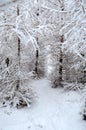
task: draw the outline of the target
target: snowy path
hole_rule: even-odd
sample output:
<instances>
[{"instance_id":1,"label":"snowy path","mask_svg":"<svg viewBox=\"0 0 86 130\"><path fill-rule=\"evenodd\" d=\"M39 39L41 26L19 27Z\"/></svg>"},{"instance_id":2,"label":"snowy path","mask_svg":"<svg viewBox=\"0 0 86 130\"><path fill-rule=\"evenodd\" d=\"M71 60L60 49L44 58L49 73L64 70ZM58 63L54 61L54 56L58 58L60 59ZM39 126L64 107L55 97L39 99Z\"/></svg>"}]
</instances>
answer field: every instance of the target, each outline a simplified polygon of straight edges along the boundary
<instances>
[{"instance_id":1,"label":"snowy path","mask_svg":"<svg viewBox=\"0 0 86 130\"><path fill-rule=\"evenodd\" d=\"M80 113L82 105L82 99L79 93L73 91L67 92L66 92L62 89L54 89L49 86L49 82L47 80L43 79L43 80L34 81L32 84L32 85L38 96L37 100L30 109L15 110L11 110L6 108L2 109L0 109L0 130L86 130L86 122L82 120Z\"/></svg>"}]
</instances>

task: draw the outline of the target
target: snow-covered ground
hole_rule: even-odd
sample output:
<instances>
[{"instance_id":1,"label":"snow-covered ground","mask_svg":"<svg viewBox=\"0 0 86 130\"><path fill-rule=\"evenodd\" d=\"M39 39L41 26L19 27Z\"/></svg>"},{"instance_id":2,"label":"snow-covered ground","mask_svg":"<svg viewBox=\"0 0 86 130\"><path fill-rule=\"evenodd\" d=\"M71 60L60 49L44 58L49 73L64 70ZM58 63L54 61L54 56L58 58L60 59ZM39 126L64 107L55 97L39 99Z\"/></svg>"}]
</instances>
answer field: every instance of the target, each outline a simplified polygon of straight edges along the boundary
<instances>
[{"instance_id":1,"label":"snow-covered ground","mask_svg":"<svg viewBox=\"0 0 86 130\"><path fill-rule=\"evenodd\" d=\"M43 80L34 81L32 84L32 85L38 96L32 107L28 109L29 108L19 109L21 110L5 108L0 108L0 130L86 130L86 122L82 120L82 117L80 113L82 111L83 101L82 97L78 92L72 91L64 91L63 89L59 88L55 89L50 87L49 85L49 81L45 79L41 79Z\"/></svg>"}]
</instances>

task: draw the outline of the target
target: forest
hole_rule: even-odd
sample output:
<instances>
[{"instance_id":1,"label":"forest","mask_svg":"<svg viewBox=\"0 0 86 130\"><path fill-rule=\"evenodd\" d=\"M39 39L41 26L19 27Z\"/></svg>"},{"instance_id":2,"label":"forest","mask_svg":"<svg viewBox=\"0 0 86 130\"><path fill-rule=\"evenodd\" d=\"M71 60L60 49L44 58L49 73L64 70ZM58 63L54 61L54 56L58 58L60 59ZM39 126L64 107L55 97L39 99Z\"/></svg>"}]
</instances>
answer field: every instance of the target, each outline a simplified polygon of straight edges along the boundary
<instances>
[{"instance_id":1,"label":"forest","mask_svg":"<svg viewBox=\"0 0 86 130\"><path fill-rule=\"evenodd\" d=\"M48 130L82 130L86 130L86 1L84 0L21 0L0 0L0 115L1 113L0 122L0 130L29 130L41 130L39 129ZM14 122L18 123L18 125L7 125L6 123L8 116L13 116L9 118L9 122L14 118ZM23 122L23 117L25 113L24 122L30 122L26 124L21 126L21 122ZM74 129L72 129L70 124L74 125ZM18 117L19 120L17 120L17 113ZM4 118L5 120L5 127L4 124ZM16 113L14 117L13 113ZM47 116L51 118L49 120ZM22 119L19 123L19 121L22 117Z\"/></svg>"}]
</instances>

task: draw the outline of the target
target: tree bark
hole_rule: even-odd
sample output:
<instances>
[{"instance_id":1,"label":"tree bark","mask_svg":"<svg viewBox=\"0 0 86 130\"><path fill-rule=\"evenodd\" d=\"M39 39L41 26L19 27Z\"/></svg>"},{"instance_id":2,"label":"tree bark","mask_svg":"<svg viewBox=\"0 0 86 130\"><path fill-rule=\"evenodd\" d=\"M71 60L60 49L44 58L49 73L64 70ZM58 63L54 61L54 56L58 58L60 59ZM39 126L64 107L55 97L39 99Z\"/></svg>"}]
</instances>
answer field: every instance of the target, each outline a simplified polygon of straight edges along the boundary
<instances>
[{"instance_id":1,"label":"tree bark","mask_svg":"<svg viewBox=\"0 0 86 130\"><path fill-rule=\"evenodd\" d=\"M62 49L62 45L64 41L64 36L62 35L60 39L61 44L60 45L60 52L59 57L60 55L59 60L59 83L63 82L62 81L62 77L63 65L62 67L63 60L63 56Z\"/></svg>"},{"instance_id":2,"label":"tree bark","mask_svg":"<svg viewBox=\"0 0 86 130\"><path fill-rule=\"evenodd\" d=\"M63 62L63 58L62 45L64 41L64 35L61 35L60 38L60 48L59 61L59 84L62 88L63 87L62 83L63 73L63 64L62 66ZM60 1L61 11L64 11L64 2L62 0L58 0ZM61 19L61 25L62 23L61 27L65 26L64 25L63 22L64 20L62 16Z\"/></svg>"},{"instance_id":3,"label":"tree bark","mask_svg":"<svg viewBox=\"0 0 86 130\"><path fill-rule=\"evenodd\" d=\"M6 58L5 62L8 68L9 64L9 58Z\"/></svg>"},{"instance_id":4,"label":"tree bark","mask_svg":"<svg viewBox=\"0 0 86 130\"><path fill-rule=\"evenodd\" d=\"M37 48L36 53L36 57L35 70L36 74L38 74L38 64L39 52Z\"/></svg>"},{"instance_id":5,"label":"tree bark","mask_svg":"<svg viewBox=\"0 0 86 130\"><path fill-rule=\"evenodd\" d=\"M21 42L20 44L20 39L18 37L18 63L20 67L20 54L21 44L20 46Z\"/></svg>"},{"instance_id":6,"label":"tree bark","mask_svg":"<svg viewBox=\"0 0 86 130\"><path fill-rule=\"evenodd\" d=\"M38 69L39 63L38 64L39 56L39 51L37 47L36 49L36 56L35 69L35 73L37 76L38 77L39 77L38 73ZM38 18L40 14L39 11L39 6L38 6L36 14ZM38 37L36 38L37 44L39 44L39 41ZM39 1L40 0L37 0L37 4Z\"/></svg>"},{"instance_id":7,"label":"tree bark","mask_svg":"<svg viewBox=\"0 0 86 130\"><path fill-rule=\"evenodd\" d=\"M39 62L38 64L39 56L39 51L37 47L36 52L36 56L35 69L35 74L38 76L36 77L40 77L38 75L38 70ZM38 43L38 37L37 39L37 45Z\"/></svg>"},{"instance_id":8,"label":"tree bark","mask_svg":"<svg viewBox=\"0 0 86 130\"><path fill-rule=\"evenodd\" d=\"M60 54L59 65L60 63L59 68L59 82L62 82L62 73L63 67L62 66L63 58L62 51L60 49Z\"/></svg>"},{"instance_id":9,"label":"tree bark","mask_svg":"<svg viewBox=\"0 0 86 130\"><path fill-rule=\"evenodd\" d=\"M20 68L20 59L21 47L20 38L18 36L18 68ZM16 90L18 90L20 86L20 78L18 77L16 88ZM17 16L19 16L19 7L17 5Z\"/></svg>"}]
</instances>

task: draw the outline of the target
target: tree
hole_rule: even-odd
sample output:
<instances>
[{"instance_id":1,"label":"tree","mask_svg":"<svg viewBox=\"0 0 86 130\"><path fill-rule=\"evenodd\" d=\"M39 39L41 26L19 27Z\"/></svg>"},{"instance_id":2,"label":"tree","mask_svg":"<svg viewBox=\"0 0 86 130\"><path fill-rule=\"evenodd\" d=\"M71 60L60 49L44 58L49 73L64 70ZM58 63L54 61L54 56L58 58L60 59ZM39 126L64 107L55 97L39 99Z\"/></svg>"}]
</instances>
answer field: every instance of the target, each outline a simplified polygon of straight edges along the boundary
<instances>
[{"instance_id":1,"label":"tree","mask_svg":"<svg viewBox=\"0 0 86 130\"><path fill-rule=\"evenodd\" d=\"M30 86L28 87L27 79L28 81L31 77L31 74L25 71L25 73L23 69L22 70L22 65L20 61L21 61L21 43L20 39L16 34L13 29L14 29L15 25L16 24L12 23L14 25L10 26L12 25L6 22L8 22L7 20L4 24L3 22L1 27L2 29L2 35L4 31L6 33L4 29L5 27L9 28L9 30L6 36L5 34L3 38L2 36L2 40L6 39L5 42L5 43L9 49L9 50L7 49L7 53L9 53L9 51L10 50L12 58L12 62L10 65L9 62L11 59L9 60L8 56L5 60L6 67L1 70L1 85L0 89L1 91L0 98L0 102L2 106L6 106L8 105L16 107L30 106L31 103L33 99L33 94L32 90ZM19 17L20 13L19 15L19 9L17 5L17 16L15 17ZM13 53L13 49L14 47L14 51ZM3 52L2 50L2 54L3 56ZM11 36L11 40L10 38ZM3 44L2 42L1 44ZM4 47L6 47L5 45ZM25 82L26 80L26 84ZM2 46L3 48L3 45ZM6 52L5 53L6 55Z\"/></svg>"},{"instance_id":2,"label":"tree","mask_svg":"<svg viewBox=\"0 0 86 130\"><path fill-rule=\"evenodd\" d=\"M73 53L75 61L73 61L77 63L73 65L72 64L72 68L75 68L76 72L78 69L78 72L80 72L79 74L78 81L82 81L81 80L79 77L80 77L80 73L82 74L82 69L83 71L84 72L83 68L84 69L85 69L86 59L85 51L86 47L85 42L86 41L85 36L86 35L85 31L86 33L85 28L85 13L86 15L85 11L86 12L82 1L79 1L75 2L75 4L76 8L74 10L72 14L72 18L71 21L72 21L68 26L64 27L63 28L62 30L65 34L65 40L66 38L63 48L64 49L66 54L69 53ZM85 81L85 76L83 76L82 79L84 79L84 83ZM68 28L71 27L71 29ZM81 73L80 71L81 69ZM84 67L81 67L82 66Z\"/></svg>"},{"instance_id":3,"label":"tree","mask_svg":"<svg viewBox=\"0 0 86 130\"><path fill-rule=\"evenodd\" d=\"M63 27L64 25L65 27L65 21L64 16L66 12L67 15L67 11L65 11L65 8L64 1L60 0L60 1L58 0L58 7L54 0L52 3L50 0L48 6L43 5L44 8L48 10L49 13L50 11L50 15L49 17L50 21L49 21L52 27L53 24L54 27L52 31L53 35L54 44L55 48L54 48L55 53L58 53L54 55L58 56L57 57L56 60L57 58L55 65L56 66L55 69L55 76L53 75L54 76L53 87L62 86L63 76L63 52L62 47L64 43L64 34L60 33L59 29L60 31ZM56 16L58 19L58 21L56 21ZM57 42L54 40L57 39ZM55 7L55 9L52 8ZM50 45L53 46L53 44ZM55 50L56 47L57 50ZM50 8L49 6L50 4Z\"/></svg>"},{"instance_id":4,"label":"tree","mask_svg":"<svg viewBox=\"0 0 86 130\"><path fill-rule=\"evenodd\" d=\"M84 43L85 41L85 37L84 39L85 33L85 25L82 29L82 23L83 23L81 19L84 21L85 21L85 9L81 1L77 1L71 0L71 2L70 3L66 1L58 0L58 7L57 4L56 5L55 1L49 1L47 2L46 6L44 2L43 6L49 13L50 11L50 16L48 16L50 20L51 25L54 25L54 29L52 30L53 36L53 38L54 40L56 36L57 38L57 46L55 42L53 45L57 47L54 48L54 53L58 53L54 55L57 55L57 62L56 64L55 62L55 67L57 63L57 66L57 67L53 73L54 78L53 79L54 87L58 86L61 77L61 82L63 78L64 76L63 70L64 71L67 71L66 66L64 64L66 62L65 60L68 54L68 52L71 56L71 53L73 57L69 56L71 57L73 62L72 63L72 67L70 65L69 71L70 71L74 70L70 68L72 68L77 69L75 68L79 69L80 64L85 64L85 58L83 56L85 56L85 52L84 55L81 53L80 55L80 51L86 52L85 51L84 48L86 47ZM58 52L59 51L55 51L55 48L58 50L59 47L60 49L59 55ZM61 45L60 45L59 41L61 41L61 38L62 40L63 41ZM78 77L79 75L80 77L80 73L76 73ZM84 36L83 33L80 31L83 30L84 30ZM78 66L75 66L74 62L75 62ZM56 18L58 18L58 21L56 21ZM79 44L78 41L82 41ZM83 37L83 41L80 40L82 40L82 36ZM65 74L68 74L68 71L67 73L65 72ZM83 35L80 37L78 36ZM76 30L80 29L79 30L79 31ZM65 59L64 56L65 56L66 56ZM73 75L72 77L70 78L74 77ZM60 37L65 37L63 38ZM74 73L72 73L73 74L74 76ZM77 80L76 78L75 81ZM80 49L79 47L80 45ZM63 61L63 57L64 59ZM64 63L62 62L64 61ZM59 69L58 67L59 65ZM55 77L56 75L56 79ZM81 23L80 21L81 20ZM83 42L83 45L82 43ZM74 55L75 54L77 55ZM84 60L81 60L82 59ZM63 74L63 77L62 76Z\"/></svg>"},{"instance_id":5,"label":"tree","mask_svg":"<svg viewBox=\"0 0 86 130\"><path fill-rule=\"evenodd\" d=\"M42 25L42 19L39 20L38 15L34 6L34 4L28 2L28 3L26 7L20 3L19 6L15 6L13 9L15 10L16 7L16 14L14 10L14 13L14 17L12 19L11 17L10 13L13 13L13 11L8 13L9 17L8 15L9 20L5 23L2 22L0 26L2 29L6 27L10 28L9 29L9 31L7 39L9 41L7 46L10 46L10 50L12 50L11 54L12 56L12 63L9 67L7 66L7 70L9 71L9 74L6 76L5 72L2 77L2 79L3 81L3 76L5 76L4 80L7 82L2 81L4 88L1 88L1 104L6 106L6 105L10 104L9 105L18 107L23 106L21 107L28 105L32 102L33 98L33 94L31 88L26 85L28 85L26 81L26 84L25 81L29 80L31 76L29 72L25 70L25 69L23 66L24 63L22 59L23 58L22 45L25 49L25 46L31 46L31 48L34 48L34 52L36 52L36 58L35 56L36 61L34 65L35 65L35 70L38 71L38 58L39 44L38 46L41 36L42 32L46 29L47 29L47 27ZM31 4L31 7L29 11L27 9L29 5L29 8ZM5 83L7 84L5 88L5 84ZM4 91L4 93L3 95L2 91ZM13 53L13 49L15 50ZM7 62L6 60L6 66L7 64ZM33 11L30 10L34 9L33 10ZM13 43L12 44L12 45L9 44ZM29 21L29 25L28 23ZM24 86L25 84L25 88ZM8 50L7 51L8 53Z\"/></svg>"}]
</instances>

